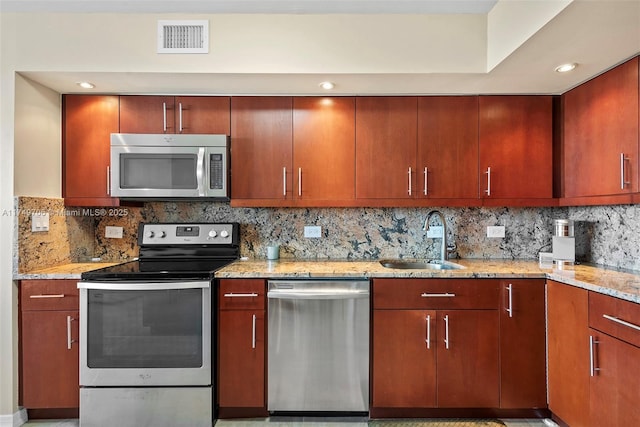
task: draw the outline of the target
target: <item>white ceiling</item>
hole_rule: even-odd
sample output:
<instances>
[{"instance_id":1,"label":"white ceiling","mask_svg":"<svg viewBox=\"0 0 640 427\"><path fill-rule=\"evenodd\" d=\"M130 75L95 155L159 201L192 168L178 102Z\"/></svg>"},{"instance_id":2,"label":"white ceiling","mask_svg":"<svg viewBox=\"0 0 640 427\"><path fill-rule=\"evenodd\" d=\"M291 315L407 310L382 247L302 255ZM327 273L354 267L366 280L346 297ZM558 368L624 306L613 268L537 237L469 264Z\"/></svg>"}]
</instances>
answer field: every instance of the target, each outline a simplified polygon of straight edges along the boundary
<instances>
[{"instance_id":1,"label":"white ceiling","mask_svg":"<svg viewBox=\"0 0 640 427\"><path fill-rule=\"evenodd\" d=\"M296 71L299 64L281 64L284 71L266 70L242 72L231 70L215 72L194 68L190 70L151 72L143 67L125 72L105 72L100 69L40 70L18 70L24 75L61 93L83 92L74 83L81 80L93 81L101 93L222 94L326 94L318 86L318 82L329 79L337 84L331 94L436 94L561 93L640 52L640 0L574 0L556 15L538 25L533 14L531 35L523 38L504 36L492 41L490 33L483 54L489 56L493 45L513 43L513 47L492 64L489 57L484 68L468 71L469 56L450 52L432 54L428 57L429 69L416 67L419 58L424 61L423 52L413 51L400 52L364 43L360 48L369 52L378 52L380 64L369 64L356 71L353 64L344 67L336 66L331 71L310 69ZM451 14L481 14L490 17L501 3L515 2L543 4L562 0L396 0L386 1L364 0L282 0L276 1L220 0L170 1L139 0L117 1L60 1L0 0L0 12L74 12L161 13L178 11L182 13L311 14L387 14L390 20L405 19L400 14L427 14L444 19ZM562 76L552 70L563 62L577 62L580 66L573 72ZM517 34L524 22L502 22L502 28ZM458 33L469 38L478 37L466 28L459 28ZM390 62L389 58L400 58L406 62Z\"/></svg>"}]
</instances>

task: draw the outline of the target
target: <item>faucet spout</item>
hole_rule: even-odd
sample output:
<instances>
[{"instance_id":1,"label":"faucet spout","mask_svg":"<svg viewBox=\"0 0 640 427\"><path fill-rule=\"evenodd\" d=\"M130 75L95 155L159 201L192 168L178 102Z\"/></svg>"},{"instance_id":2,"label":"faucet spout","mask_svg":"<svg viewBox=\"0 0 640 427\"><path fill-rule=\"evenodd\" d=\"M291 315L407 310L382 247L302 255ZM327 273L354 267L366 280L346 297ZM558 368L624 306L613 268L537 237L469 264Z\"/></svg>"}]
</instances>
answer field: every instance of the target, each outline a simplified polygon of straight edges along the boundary
<instances>
[{"instance_id":1,"label":"faucet spout","mask_svg":"<svg viewBox=\"0 0 640 427\"><path fill-rule=\"evenodd\" d=\"M442 263L443 262L448 259L447 242L447 228L446 221L444 215L439 211L435 210L428 213L423 228L424 231L428 231L429 227L429 223L433 215L440 217L439 218L443 228L443 233L442 238L440 259Z\"/></svg>"}]
</instances>

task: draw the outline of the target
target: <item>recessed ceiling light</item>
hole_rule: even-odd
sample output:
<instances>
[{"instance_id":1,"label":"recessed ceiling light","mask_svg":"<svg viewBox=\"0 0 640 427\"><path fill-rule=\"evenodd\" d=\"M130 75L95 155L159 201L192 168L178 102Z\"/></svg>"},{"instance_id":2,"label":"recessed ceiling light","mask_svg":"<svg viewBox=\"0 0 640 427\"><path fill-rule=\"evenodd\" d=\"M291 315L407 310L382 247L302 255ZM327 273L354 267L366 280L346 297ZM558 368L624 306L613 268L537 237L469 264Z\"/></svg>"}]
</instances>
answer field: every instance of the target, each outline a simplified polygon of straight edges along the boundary
<instances>
[{"instance_id":1,"label":"recessed ceiling light","mask_svg":"<svg viewBox=\"0 0 640 427\"><path fill-rule=\"evenodd\" d=\"M579 64L575 63L565 63L567 64L563 64L555 68L555 71L561 73L569 72L570 71L574 70L577 66Z\"/></svg>"},{"instance_id":2,"label":"recessed ceiling light","mask_svg":"<svg viewBox=\"0 0 640 427\"><path fill-rule=\"evenodd\" d=\"M329 90L333 89L335 87L334 83L327 81L320 83L319 85L322 89Z\"/></svg>"},{"instance_id":3,"label":"recessed ceiling light","mask_svg":"<svg viewBox=\"0 0 640 427\"><path fill-rule=\"evenodd\" d=\"M89 82L76 82L78 83L76 84L85 89L91 89L95 88L95 85Z\"/></svg>"}]
</instances>

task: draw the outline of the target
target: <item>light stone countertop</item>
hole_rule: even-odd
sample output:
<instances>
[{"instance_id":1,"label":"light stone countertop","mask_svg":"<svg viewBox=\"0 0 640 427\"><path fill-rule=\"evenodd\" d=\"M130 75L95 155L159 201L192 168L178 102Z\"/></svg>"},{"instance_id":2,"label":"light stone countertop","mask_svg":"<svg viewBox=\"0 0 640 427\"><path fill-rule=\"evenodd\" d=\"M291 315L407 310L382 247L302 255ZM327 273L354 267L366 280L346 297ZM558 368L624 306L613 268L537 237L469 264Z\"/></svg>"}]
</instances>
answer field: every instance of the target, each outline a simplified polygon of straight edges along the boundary
<instances>
[{"instance_id":1,"label":"light stone countertop","mask_svg":"<svg viewBox=\"0 0 640 427\"><path fill-rule=\"evenodd\" d=\"M14 280L28 280L51 279L80 279L83 272L89 271L114 265L119 264L115 262L90 262L88 263L70 263L31 271L14 275Z\"/></svg>"},{"instance_id":2,"label":"light stone countertop","mask_svg":"<svg viewBox=\"0 0 640 427\"><path fill-rule=\"evenodd\" d=\"M377 260L363 261L311 260L290 260L282 259L277 261L257 260L239 260L215 272L215 278L271 278L275 279L298 278L453 278L545 278L634 302L640 304L640 273L624 272L602 267L587 265L566 266L562 269L541 269L537 261L527 260L492 260L466 259L454 260L465 269L442 270L416 269L405 270L385 268Z\"/></svg>"}]
</instances>

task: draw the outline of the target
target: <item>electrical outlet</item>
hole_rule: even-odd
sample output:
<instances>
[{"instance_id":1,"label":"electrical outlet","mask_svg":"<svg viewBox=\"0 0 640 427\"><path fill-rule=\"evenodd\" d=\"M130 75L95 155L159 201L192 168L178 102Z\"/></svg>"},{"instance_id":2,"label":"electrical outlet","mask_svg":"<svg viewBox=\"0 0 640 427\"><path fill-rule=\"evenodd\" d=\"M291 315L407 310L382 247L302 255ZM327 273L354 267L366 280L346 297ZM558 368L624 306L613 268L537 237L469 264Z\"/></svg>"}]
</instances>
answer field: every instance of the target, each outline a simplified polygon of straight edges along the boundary
<instances>
[{"instance_id":1,"label":"electrical outlet","mask_svg":"<svg viewBox=\"0 0 640 427\"><path fill-rule=\"evenodd\" d=\"M442 238L443 234L443 227L441 226L430 226L427 231L427 238Z\"/></svg>"},{"instance_id":2,"label":"electrical outlet","mask_svg":"<svg viewBox=\"0 0 640 427\"><path fill-rule=\"evenodd\" d=\"M505 226L487 226L487 237L490 238L505 238Z\"/></svg>"},{"instance_id":3,"label":"electrical outlet","mask_svg":"<svg viewBox=\"0 0 640 427\"><path fill-rule=\"evenodd\" d=\"M307 238L320 238L321 236L321 227L319 226L305 226L304 229L304 237Z\"/></svg>"},{"instance_id":4,"label":"electrical outlet","mask_svg":"<svg viewBox=\"0 0 640 427\"><path fill-rule=\"evenodd\" d=\"M31 230L33 232L44 232L49 231L49 213L32 213L31 218L32 225Z\"/></svg>"},{"instance_id":5,"label":"electrical outlet","mask_svg":"<svg viewBox=\"0 0 640 427\"><path fill-rule=\"evenodd\" d=\"M106 226L105 229L105 237L108 238L123 238L123 227L115 226Z\"/></svg>"}]
</instances>

